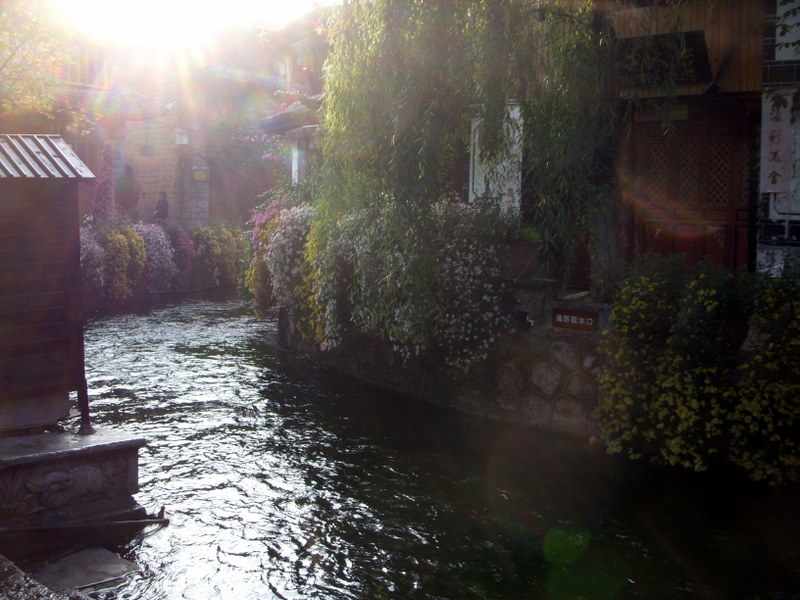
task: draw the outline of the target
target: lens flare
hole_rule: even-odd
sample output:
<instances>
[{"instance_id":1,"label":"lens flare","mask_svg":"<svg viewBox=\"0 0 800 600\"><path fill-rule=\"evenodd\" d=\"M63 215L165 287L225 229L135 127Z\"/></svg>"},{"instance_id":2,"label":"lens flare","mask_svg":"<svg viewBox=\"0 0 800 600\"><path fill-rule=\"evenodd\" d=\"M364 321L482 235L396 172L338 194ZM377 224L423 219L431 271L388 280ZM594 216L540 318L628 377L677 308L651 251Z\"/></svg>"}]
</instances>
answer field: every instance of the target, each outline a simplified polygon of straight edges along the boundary
<instances>
[{"instance_id":1,"label":"lens flare","mask_svg":"<svg viewBox=\"0 0 800 600\"><path fill-rule=\"evenodd\" d=\"M721 231L722 225L718 222L712 222L697 211L696 207L679 202L674 198L657 190L645 180L638 178L632 173L621 167L617 171L617 179L620 192L624 202L634 213L637 219L669 233L674 236L685 239L698 238L713 235Z\"/></svg>"}]
</instances>

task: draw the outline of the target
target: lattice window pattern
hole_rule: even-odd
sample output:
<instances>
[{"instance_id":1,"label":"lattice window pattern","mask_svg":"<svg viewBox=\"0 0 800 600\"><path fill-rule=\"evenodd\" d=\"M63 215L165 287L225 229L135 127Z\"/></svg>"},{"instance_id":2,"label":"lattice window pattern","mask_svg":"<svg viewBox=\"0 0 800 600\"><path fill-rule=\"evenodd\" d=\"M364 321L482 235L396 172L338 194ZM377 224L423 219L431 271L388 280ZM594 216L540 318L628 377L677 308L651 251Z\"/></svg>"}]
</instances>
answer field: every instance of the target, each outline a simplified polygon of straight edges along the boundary
<instances>
[{"instance_id":1,"label":"lattice window pattern","mask_svg":"<svg viewBox=\"0 0 800 600\"><path fill-rule=\"evenodd\" d=\"M750 184L750 178L751 174L750 165L749 147L747 143L741 143L739 148L740 156L740 167L739 167L741 176L740 183L740 194L738 200L738 207L745 207L749 204Z\"/></svg>"},{"instance_id":2,"label":"lattice window pattern","mask_svg":"<svg viewBox=\"0 0 800 600\"><path fill-rule=\"evenodd\" d=\"M679 142L678 153L676 201L681 205L697 204L699 197L700 155L700 142L696 140Z\"/></svg>"},{"instance_id":3,"label":"lattice window pattern","mask_svg":"<svg viewBox=\"0 0 800 600\"><path fill-rule=\"evenodd\" d=\"M645 179L649 187L649 196L647 199L648 203L655 204L663 204L667 197L668 187L668 150L666 141L648 142L646 149L646 167Z\"/></svg>"},{"instance_id":4,"label":"lattice window pattern","mask_svg":"<svg viewBox=\"0 0 800 600\"><path fill-rule=\"evenodd\" d=\"M709 179L708 204L712 206L726 206L730 204L731 154L734 149L734 143L729 140L712 140L709 144Z\"/></svg>"}]
</instances>

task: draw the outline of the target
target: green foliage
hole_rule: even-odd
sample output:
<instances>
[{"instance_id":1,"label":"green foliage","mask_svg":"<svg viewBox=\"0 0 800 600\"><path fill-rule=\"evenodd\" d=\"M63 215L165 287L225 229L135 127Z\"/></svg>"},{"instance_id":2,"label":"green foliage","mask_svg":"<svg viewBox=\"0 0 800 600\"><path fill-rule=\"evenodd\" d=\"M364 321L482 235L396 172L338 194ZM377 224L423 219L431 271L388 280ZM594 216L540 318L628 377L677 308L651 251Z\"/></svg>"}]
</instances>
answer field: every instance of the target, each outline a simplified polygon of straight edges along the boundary
<instances>
[{"instance_id":1,"label":"green foliage","mask_svg":"<svg viewBox=\"0 0 800 600\"><path fill-rule=\"evenodd\" d=\"M429 206L440 197L447 184L446 177L456 155L466 149L466 125L470 112L469 66L471 62L467 35L471 3L405 1L355 2L346 4L329 26L333 49L326 64L326 94L322 112L324 172L323 210L332 212L331 221L368 200L382 201L380 193L391 191L391 200L413 208Z\"/></svg>"},{"instance_id":2,"label":"green foliage","mask_svg":"<svg viewBox=\"0 0 800 600\"><path fill-rule=\"evenodd\" d=\"M59 100L64 86L59 82L58 75L69 37L66 32L49 14L46 0L5 0L0 7L0 115L33 112L50 115L59 107Z\"/></svg>"},{"instance_id":3,"label":"green foliage","mask_svg":"<svg viewBox=\"0 0 800 600\"><path fill-rule=\"evenodd\" d=\"M328 224L366 202L395 202L406 206L408 221L426 220L425 212L448 191L453 160L467 151L470 119L481 120L481 161L489 167L489 180L509 155L515 138L522 138L525 177L532 185L527 198L529 217L550 258L569 262L582 233L593 230L595 216L614 200L613 173L619 126L618 98L611 75L616 54L610 26L589 1L546 7L522 0L446 2L384 0L349 3L330 27L334 47L328 62L323 120L324 181L320 216ZM524 124L521 131L507 108L518 105ZM312 235L324 235L325 225Z\"/></svg>"},{"instance_id":4,"label":"green foliage","mask_svg":"<svg viewBox=\"0 0 800 600\"><path fill-rule=\"evenodd\" d=\"M560 13L548 13L535 27L539 45L548 48L531 59L536 66L536 77L528 83L520 104L523 121L523 171L529 186L526 211L532 226L539 231L548 261L564 264L566 276L578 244L594 231L598 214L610 208L617 199L614 187L614 171L620 124L617 91L611 84L611 70L615 56L615 47L610 26L602 15L585 4L568 18Z\"/></svg>"},{"instance_id":5,"label":"green foliage","mask_svg":"<svg viewBox=\"0 0 800 600\"><path fill-rule=\"evenodd\" d=\"M728 460L744 468L755 478L777 483L796 477L800 456L795 442L800 424L800 369L794 364L799 342L794 334L800 333L800 302L796 300L800 286L790 279L765 280L759 287L754 301L754 279L746 273L735 273L705 264L689 278L677 262L653 261L650 273L635 272L623 285L613 311L611 327L606 333L601 347L607 362L600 376L601 398L595 415L611 451L702 471L719 460ZM753 310L754 341L745 361L734 360L741 338L739 334Z\"/></svg>"},{"instance_id":6,"label":"green foliage","mask_svg":"<svg viewBox=\"0 0 800 600\"><path fill-rule=\"evenodd\" d=\"M508 154L516 131L507 106L519 104L526 119L523 135L530 162L525 169L541 178L537 204L536 234L564 257L573 245L575 224L590 222L589 213L607 200L615 140L616 98L607 92L607 69L601 67L609 56L606 27L598 23L589 1L557 10L521 0L505 2L465 1L379 0L347 3L330 24L331 53L326 66L326 92L322 112L323 170L315 220L307 237L304 311L308 327L325 347L336 345L344 336L364 332L388 339L405 358L419 353L442 359L449 366L465 369L485 355L497 332L508 325L498 309L502 292L498 283L498 242L509 239L496 205L463 210L450 206L452 164L468 150L470 120L476 117L482 120L481 160L497 167ZM547 135L547 145L536 145ZM587 183L576 190L576 180Z\"/></svg>"}]
</instances>

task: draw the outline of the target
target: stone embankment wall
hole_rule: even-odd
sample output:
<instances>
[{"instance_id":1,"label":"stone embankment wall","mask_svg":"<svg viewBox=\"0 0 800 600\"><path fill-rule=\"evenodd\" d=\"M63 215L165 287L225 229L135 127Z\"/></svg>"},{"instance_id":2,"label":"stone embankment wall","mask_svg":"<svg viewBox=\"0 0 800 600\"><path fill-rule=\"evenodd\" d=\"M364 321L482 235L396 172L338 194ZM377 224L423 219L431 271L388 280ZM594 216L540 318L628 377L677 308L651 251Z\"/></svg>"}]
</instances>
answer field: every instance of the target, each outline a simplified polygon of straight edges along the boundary
<instances>
[{"instance_id":1,"label":"stone embankment wall","mask_svg":"<svg viewBox=\"0 0 800 600\"><path fill-rule=\"evenodd\" d=\"M322 352L300 336L286 315L282 313L279 326L281 342L292 349L308 354L314 359L382 388L482 417L510 421L588 439L597 432L592 416L597 401L600 360L598 349L601 331L608 325L610 306L587 304L582 298L550 299L544 294L533 291L518 290L515 295L517 316L521 326L517 332L500 341L490 360L468 380L452 383L430 366L420 362L401 364L385 342L367 338L353 340L344 348Z\"/></svg>"},{"instance_id":2,"label":"stone embankment wall","mask_svg":"<svg viewBox=\"0 0 800 600\"><path fill-rule=\"evenodd\" d=\"M597 349L597 340L584 335L572 335L555 332L547 328L537 328L518 334L510 342L508 348L492 361L487 380L489 386L460 385L453 392L449 404L468 413L531 425L544 429L584 437L591 437L596 432L592 415L597 399L597 377L600 367Z\"/></svg>"}]
</instances>

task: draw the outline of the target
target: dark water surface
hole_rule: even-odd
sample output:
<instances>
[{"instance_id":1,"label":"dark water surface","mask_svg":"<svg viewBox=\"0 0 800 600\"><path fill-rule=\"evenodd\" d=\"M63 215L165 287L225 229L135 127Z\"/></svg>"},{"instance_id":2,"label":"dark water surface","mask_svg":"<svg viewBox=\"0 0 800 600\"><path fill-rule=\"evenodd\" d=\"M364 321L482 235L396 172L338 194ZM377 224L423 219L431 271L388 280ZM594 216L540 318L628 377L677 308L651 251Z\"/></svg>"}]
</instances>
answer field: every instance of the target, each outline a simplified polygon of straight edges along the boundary
<instances>
[{"instance_id":1,"label":"dark water surface","mask_svg":"<svg viewBox=\"0 0 800 600\"><path fill-rule=\"evenodd\" d=\"M87 370L95 424L148 438L149 446L140 452L140 503L153 512L164 505L172 525L131 542L123 551L142 571L101 598L132 599L550 599L798 598L798 494L766 492L720 478L706 480L630 464L529 429L481 421L404 400L357 383L275 348L274 323L256 320L241 301L193 301L159 308L146 315L118 316L88 323L86 335Z\"/></svg>"}]
</instances>

